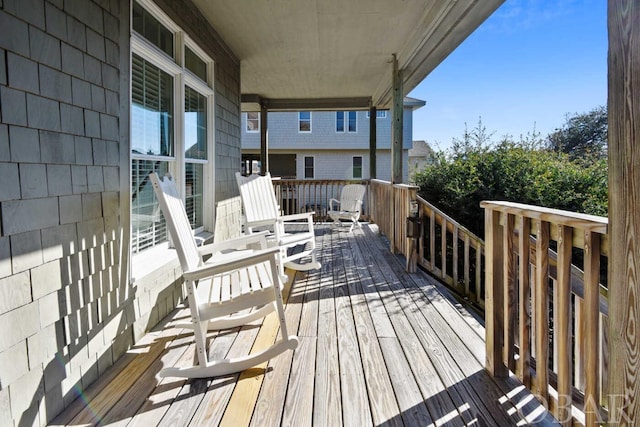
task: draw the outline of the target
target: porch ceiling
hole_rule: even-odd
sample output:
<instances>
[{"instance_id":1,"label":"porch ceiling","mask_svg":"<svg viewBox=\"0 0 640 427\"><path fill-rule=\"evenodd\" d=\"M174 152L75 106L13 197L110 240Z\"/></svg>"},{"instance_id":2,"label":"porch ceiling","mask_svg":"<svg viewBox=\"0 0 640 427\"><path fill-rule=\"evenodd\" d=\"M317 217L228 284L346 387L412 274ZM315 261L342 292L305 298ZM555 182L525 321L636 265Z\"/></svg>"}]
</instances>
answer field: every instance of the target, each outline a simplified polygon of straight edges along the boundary
<instances>
[{"instance_id":1,"label":"porch ceiling","mask_svg":"<svg viewBox=\"0 0 640 427\"><path fill-rule=\"evenodd\" d=\"M391 103L392 55L396 53L403 78L405 95L418 84L453 50L491 14L505 0L271 0L267 1L229 0L193 0L221 36L241 61L241 91L243 95L252 95L280 101L277 108L284 109L306 104L317 105L319 109L351 104L356 108L369 99L377 108L389 108ZM243 109L251 109L249 105L243 105Z\"/></svg>"}]
</instances>

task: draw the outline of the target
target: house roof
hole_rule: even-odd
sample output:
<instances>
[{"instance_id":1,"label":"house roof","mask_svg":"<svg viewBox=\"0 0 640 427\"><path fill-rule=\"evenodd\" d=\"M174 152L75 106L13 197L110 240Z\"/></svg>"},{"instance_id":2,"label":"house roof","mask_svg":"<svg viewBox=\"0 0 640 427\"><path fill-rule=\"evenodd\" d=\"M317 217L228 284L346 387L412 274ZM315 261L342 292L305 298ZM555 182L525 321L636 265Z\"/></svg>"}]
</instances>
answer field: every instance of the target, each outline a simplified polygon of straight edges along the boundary
<instances>
[{"instance_id":1,"label":"house roof","mask_svg":"<svg viewBox=\"0 0 640 427\"><path fill-rule=\"evenodd\" d=\"M241 74L241 91L245 110L267 98L282 109L299 109L305 106L321 109L366 108L371 104L379 108L390 108L392 99L393 54L396 55L403 82L404 95L409 93L505 0L349 0L279 0L259 1L237 0L192 0L240 60Z\"/></svg>"},{"instance_id":2,"label":"house roof","mask_svg":"<svg viewBox=\"0 0 640 427\"><path fill-rule=\"evenodd\" d=\"M426 141L422 140L414 140L412 148L408 150L408 157L428 157L433 155L433 150Z\"/></svg>"},{"instance_id":3,"label":"house roof","mask_svg":"<svg viewBox=\"0 0 640 427\"><path fill-rule=\"evenodd\" d=\"M415 98L409 97L404 97L403 103L405 107L411 107L413 111L414 110L418 109L425 105L426 105L426 101Z\"/></svg>"}]
</instances>

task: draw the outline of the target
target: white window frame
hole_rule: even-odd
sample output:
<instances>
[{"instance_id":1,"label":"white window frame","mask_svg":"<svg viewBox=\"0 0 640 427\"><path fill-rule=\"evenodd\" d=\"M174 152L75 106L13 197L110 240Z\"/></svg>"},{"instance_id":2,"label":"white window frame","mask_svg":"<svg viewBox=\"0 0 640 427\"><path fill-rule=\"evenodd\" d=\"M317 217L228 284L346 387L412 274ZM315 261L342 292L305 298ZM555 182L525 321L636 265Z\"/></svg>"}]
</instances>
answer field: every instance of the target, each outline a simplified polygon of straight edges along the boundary
<instances>
[{"instance_id":1,"label":"white window frame","mask_svg":"<svg viewBox=\"0 0 640 427\"><path fill-rule=\"evenodd\" d=\"M355 156L352 156L352 178L355 179L363 179L364 175L364 159L362 155L357 156L353 155ZM361 163L360 168L361 172L361 176L356 178L355 173L355 167L354 163L356 158L359 158Z\"/></svg>"},{"instance_id":2,"label":"white window frame","mask_svg":"<svg viewBox=\"0 0 640 427\"><path fill-rule=\"evenodd\" d=\"M349 110L345 111L335 111L335 133L357 133L358 125L357 111L353 110ZM350 118L349 117L352 112L355 116L355 130L350 130L349 127ZM338 129L338 116L339 112L343 114L343 129L341 130Z\"/></svg>"},{"instance_id":3,"label":"white window frame","mask_svg":"<svg viewBox=\"0 0 640 427\"><path fill-rule=\"evenodd\" d=\"M256 133L260 132L261 120L261 114L258 112L246 112L244 113L245 117L245 132L248 133ZM256 129L249 129L249 117L248 117L250 113L254 113L257 114L257 121L258 125Z\"/></svg>"},{"instance_id":4,"label":"white window frame","mask_svg":"<svg viewBox=\"0 0 640 427\"><path fill-rule=\"evenodd\" d=\"M196 163L203 164L203 225L193 230L194 236L206 230L213 230L214 212L215 171L214 167L215 151L214 137L215 131L214 66L213 60L177 25L157 6L151 0L134 0L174 34L174 58L170 57L131 28L131 53L139 56L173 77L174 89L173 121L174 156L147 156L130 153L129 169L133 160L159 160L169 162L169 170L176 180L177 185L184 202L186 192L185 163ZM187 159L185 153L185 125L184 121L185 109L185 85L189 87L207 98L207 142L207 159ZM185 45L204 61L207 66L207 82L202 80L186 68L184 58ZM159 244L133 255L133 264L140 260L149 258L148 252L165 251L169 245ZM128 175L131 177L131 168Z\"/></svg>"},{"instance_id":5,"label":"white window frame","mask_svg":"<svg viewBox=\"0 0 640 427\"><path fill-rule=\"evenodd\" d=\"M379 119L383 119L387 118L387 110L376 110L376 118ZM370 111L367 111L366 114L366 118L369 119L370 117Z\"/></svg>"},{"instance_id":6,"label":"white window frame","mask_svg":"<svg viewBox=\"0 0 640 427\"><path fill-rule=\"evenodd\" d=\"M304 157L303 155L302 172L302 178L311 180L315 179L315 168L316 170L315 163L315 156L311 155L312 156L306 155ZM306 174L306 159L308 158L312 159L313 164L312 171L312 177L307 177Z\"/></svg>"},{"instance_id":7,"label":"white window frame","mask_svg":"<svg viewBox=\"0 0 640 427\"><path fill-rule=\"evenodd\" d=\"M302 111L298 112L298 133L311 133L312 131L312 126L313 116L311 111ZM300 118L301 113L309 113L309 129L308 131L304 130L301 130L301 126L300 126L302 121L301 116Z\"/></svg>"}]
</instances>

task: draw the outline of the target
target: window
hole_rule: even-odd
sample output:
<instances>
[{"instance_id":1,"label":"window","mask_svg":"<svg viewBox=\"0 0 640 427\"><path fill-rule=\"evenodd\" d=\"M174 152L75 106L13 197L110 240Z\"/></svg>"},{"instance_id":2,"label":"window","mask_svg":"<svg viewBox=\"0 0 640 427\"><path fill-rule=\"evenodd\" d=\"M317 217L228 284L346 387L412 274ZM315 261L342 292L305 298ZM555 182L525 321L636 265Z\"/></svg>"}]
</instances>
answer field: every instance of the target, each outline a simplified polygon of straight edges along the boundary
<instances>
[{"instance_id":1,"label":"window","mask_svg":"<svg viewBox=\"0 0 640 427\"><path fill-rule=\"evenodd\" d=\"M385 110L376 110L376 118L386 118L387 116L387 111ZM370 113L371 112L367 111L366 116L367 119L370 118Z\"/></svg>"},{"instance_id":2,"label":"window","mask_svg":"<svg viewBox=\"0 0 640 427\"><path fill-rule=\"evenodd\" d=\"M185 133L185 206L192 228L203 227L204 168L207 160L207 98L190 87L186 85L185 92L184 129Z\"/></svg>"},{"instance_id":3,"label":"window","mask_svg":"<svg viewBox=\"0 0 640 427\"><path fill-rule=\"evenodd\" d=\"M186 47L185 52L185 68L186 68L203 81L207 81L207 66L206 62L201 59L192 49Z\"/></svg>"},{"instance_id":4,"label":"window","mask_svg":"<svg viewBox=\"0 0 640 427\"><path fill-rule=\"evenodd\" d=\"M246 132L259 132L260 128L260 113L258 112L247 112L246 115Z\"/></svg>"},{"instance_id":5,"label":"window","mask_svg":"<svg viewBox=\"0 0 640 427\"><path fill-rule=\"evenodd\" d=\"M362 179L363 176L362 171L363 173L362 161L362 157L360 156L354 156L352 160L352 164L353 176L354 179Z\"/></svg>"},{"instance_id":6,"label":"window","mask_svg":"<svg viewBox=\"0 0 640 427\"><path fill-rule=\"evenodd\" d=\"M132 25L134 30L143 37L159 49L170 57L174 57L174 38L171 30L162 25L156 17L155 17L137 2L133 3L133 18Z\"/></svg>"},{"instance_id":7,"label":"window","mask_svg":"<svg viewBox=\"0 0 640 427\"><path fill-rule=\"evenodd\" d=\"M348 131L349 133L353 133L357 132L357 116L356 111L345 111L347 112L340 111L336 111L336 132L343 132Z\"/></svg>"},{"instance_id":8,"label":"window","mask_svg":"<svg viewBox=\"0 0 640 427\"><path fill-rule=\"evenodd\" d=\"M299 123L299 132L311 132L311 112L307 111L305 112L300 112L298 113L299 117L298 119Z\"/></svg>"},{"instance_id":9,"label":"window","mask_svg":"<svg viewBox=\"0 0 640 427\"><path fill-rule=\"evenodd\" d=\"M213 143L212 131L213 91L210 86L212 62L198 47L149 0L139 0L133 4L132 64L131 79L131 118L132 246L134 254L167 241L166 226L149 180L151 171L163 175L168 172L174 176L183 197L185 206L192 228L197 232L210 225L205 218L212 217L213 212L207 212L207 203L213 197L213 181L205 178L211 174L212 166L209 161ZM184 52L183 58L174 52Z\"/></svg>"},{"instance_id":10,"label":"window","mask_svg":"<svg viewBox=\"0 0 640 427\"><path fill-rule=\"evenodd\" d=\"M305 156L304 159L304 178L307 179L313 179L314 177L314 157L309 156Z\"/></svg>"}]
</instances>

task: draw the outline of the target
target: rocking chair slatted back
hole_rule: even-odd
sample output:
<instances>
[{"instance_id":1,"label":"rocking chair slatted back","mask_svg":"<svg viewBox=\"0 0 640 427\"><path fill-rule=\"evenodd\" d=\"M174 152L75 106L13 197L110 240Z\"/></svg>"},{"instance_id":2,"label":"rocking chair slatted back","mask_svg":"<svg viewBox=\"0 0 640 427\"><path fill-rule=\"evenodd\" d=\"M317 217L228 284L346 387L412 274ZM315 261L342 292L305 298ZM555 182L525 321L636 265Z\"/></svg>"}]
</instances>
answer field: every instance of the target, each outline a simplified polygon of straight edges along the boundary
<instances>
[{"instance_id":1,"label":"rocking chair slatted back","mask_svg":"<svg viewBox=\"0 0 640 427\"><path fill-rule=\"evenodd\" d=\"M158 199L163 212L170 212L174 220L166 222L171 235L174 239L173 243L176 247L180 262L183 270L188 271L202 264L202 259L198 250L188 218L181 198L177 191L175 184L171 176L167 176L163 179L159 178L157 174L151 174L150 176L153 186L159 188L166 196Z\"/></svg>"},{"instance_id":2,"label":"rocking chair slatted back","mask_svg":"<svg viewBox=\"0 0 640 427\"><path fill-rule=\"evenodd\" d=\"M251 200L255 203L245 203L244 207L246 223L250 226L257 225L273 224L278 219L279 215L278 206L270 175L268 172L264 177L260 176L243 177L239 178L242 184L239 189L243 200Z\"/></svg>"}]
</instances>

